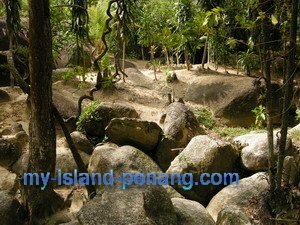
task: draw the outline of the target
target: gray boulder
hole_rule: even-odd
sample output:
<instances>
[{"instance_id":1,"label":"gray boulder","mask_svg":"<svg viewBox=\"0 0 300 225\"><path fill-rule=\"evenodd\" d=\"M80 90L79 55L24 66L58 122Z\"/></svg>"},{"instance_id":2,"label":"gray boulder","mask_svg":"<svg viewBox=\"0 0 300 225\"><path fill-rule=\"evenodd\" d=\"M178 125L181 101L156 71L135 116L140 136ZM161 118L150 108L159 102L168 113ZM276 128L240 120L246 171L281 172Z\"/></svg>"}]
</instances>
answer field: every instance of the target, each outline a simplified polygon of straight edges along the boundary
<instances>
[{"instance_id":1,"label":"gray boulder","mask_svg":"<svg viewBox=\"0 0 300 225\"><path fill-rule=\"evenodd\" d=\"M79 151L85 152L87 154L91 155L93 151L94 147L92 144L83 133L76 131L75 131L71 133L71 136L73 140L75 145ZM66 147L68 147L67 145Z\"/></svg>"},{"instance_id":2,"label":"gray boulder","mask_svg":"<svg viewBox=\"0 0 300 225\"><path fill-rule=\"evenodd\" d=\"M10 195L5 191L0 191L0 211L1 225L12 225L23 224L24 221L22 221L22 212L23 212L21 204L12 196Z\"/></svg>"},{"instance_id":3,"label":"gray boulder","mask_svg":"<svg viewBox=\"0 0 300 225\"><path fill-rule=\"evenodd\" d=\"M106 129L106 135L110 141L119 145L130 145L136 147L144 152L149 155L155 155L155 150L161 138L162 134L162 129L157 124L153 122L143 121L138 119L122 118L115 118L117 119L112 119Z\"/></svg>"},{"instance_id":4,"label":"gray boulder","mask_svg":"<svg viewBox=\"0 0 300 225\"><path fill-rule=\"evenodd\" d=\"M193 201L180 198L171 198L176 213L178 218L178 223L181 225L200 225L198 224L205 225L215 225L214 221L205 208L200 203Z\"/></svg>"},{"instance_id":5,"label":"gray boulder","mask_svg":"<svg viewBox=\"0 0 300 225\"><path fill-rule=\"evenodd\" d=\"M143 152L131 146L125 146L119 147L114 144L108 143L101 146L96 147L90 159L88 169L89 173L108 173L113 170L114 177L122 177L123 173L142 173L146 175L148 173L162 173L162 172L158 165L147 155ZM174 188L168 185L163 185L164 189L166 190L169 197L184 198L184 197L177 192ZM116 182L116 187L121 188L117 181ZM97 186L100 190L104 188L103 186Z\"/></svg>"},{"instance_id":6,"label":"gray boulder","mask_svg":"<svg viewBox=\"0 0 300 225\"><path fill-rule=\"evenodd\" d=\"M16 178L17 178L16 174L12 173L4 168L2 167L0 167L0 178L1 176L0 183L0 191L4 191L13 192L16 187Z\"/></svg>"},{"instance_id":7,"label":"gray boulder","mask_svg":"<svg viewBox=\"0 0 300 225\"><path fill-rule=\"evenodd\" d=\"M253 225L253 224L250 219L244 212L237 208L233 207L227 207L229 208L224 208L218 215L216 225Z\"/></svg>"},{"instance_id":8,"label":"gray boulder","mask_svg":"<svg viewBox=\"0 0 300 225\"><path fill-rule=\"evenodd\" d=\"M172 203L165 190L160 186L150 186L146 187L142 186L143 187L132 187L125 191L117 188L110 189L106 191L101 195L97 195L94 199L85 204L79 212L77 217L80 224L85 225L104 225L102 224L111 225L155 225L177 225L177 218Z\"/></svg>"},{"instance_id":9,"label":"gray boulder","mask_svg":"<svg viewBox=\"0 0 300 225\"><path fill-rule=\"evenodd\" d=\"M184 150L172 161L171 165L167 171L169 174L174 173L192 173L195 181L199 181L199 176L203 173L220 173L220 174L233 172L234 166L238 156L236 149L234 149L230 143L221 141L219 140L215 140L205 135L201 135L193 138ZM208 202L215 193L223 187L221 185L215 186L211 184L207 185L203 185L192 185L192 188L189 190L184 190L180 187L175 186L178 192L190 199L195 200L203 204L207 204Z\"/></svg>"},{"instance_id":10,"label":"gray boulder","mask_svg":"<svg viewBox=\"0 0 300 225\"><path fill-rule=\"evenodd\" d=\"M143 152L134 147L130 146L126 146L118 147L113 144L106 144L102 146L96 147L90 159L89 164L88 171L91 173L95 172L104 173L108 172L113 169L115 176L120 176L124 173L133 173L138 172L142 173L157 172L161 172L159 166L147 155Z\"/></svg>"},{"instance_id":11,"label":"gray boulder","mask_svg":"<svg viewBox=\"0 0 300 225\"><path fill-rule=\"evenodd\" d=\"M257 204L260 204L260 199L263 195L268 190L269 186L266 174L261 172L255 174L250 177L246 178L240 180L239 184L235 185L230 185L224 188L212 198L207 207L208 211L215 221L216 221L220 212L229 206L238 208L238 209L242 210L246 207L249 207L250 201L256 198L257 200ZM260 205L256 205L255 207L259 208Z\"/></svg>"},{"instance_id":12,"label":"gray boulder","mask_svg":"<svg viewBox=\"0 0 300 225\"><path fill-rule=\"evenodd\" d=\"M53 98L53 103L56 107L60 113L63 118L67 118L78 115L78 107L77 102L72 95L68 92L65 93L63 90L56 88L58 87L53 87L53 95L52 100Z\"/></svg>"},{"instance_id":13,"label":"gray boulder","mask_svg":"<svg viewBox=\"0 0 300 225\"><path fill-rule=\"evenodd\" d=\"M269 152L268 144L267 133L252 133L244 135L235 138L234 141L237 146L241 149L241 162L243 167L248 170L253 172L266 171L268 168L268 158ZM279 142L279 138L278 138L276 133L274 133L274 145L275 155L278 155ZM288 136L286 150L287 148L286 154L292 154L292 140Z\"/></svg>"},{"instance_id":14,"label":"gray boulder","mask_svg":"<svg viewBox=\"0 0 300 225\"><path fill-rule=\"evenodd\" d=\"M221 118L227 125L234 126L252 126L256 120L252 110L259 105L257 103L261 94L264 90L264 86L262 83L261 87L256 87L253 85L256 78L241 76L228 76L211 75L207 76L200 76L192 83L188 87L185 99L189 101L209 107L213 112L215 116ZM280 123L278 115L281 115L281 105L280 100L282 97L282 88L277 84L272 84L272 107L273 111L271 113L273 119L273 123Z\"/></svg>"},{"instance_id":15,"label":"gray boulder","mask_svg":"<svg viewBox=\"0 0 300 225\"><path fill-rule=\"evenodd\" d=\"M20 157L22 153L22 150L20 145L15 137L4 137L0 138L0 166L4 167L9 169Z\"/></svg>"},{"instance_id":16,"label":"gray boulder","mask_svg":"<svg viewBox=\"0 0 300 225\"><path fill-rule=\"evenodd\" d=\"M173 148L184 148L194 136L201 134L206 134L203 128L199 126L199 124L195 116L191 110L184 104L179 102L174 102L167 107L166 112L162 117L161 121L163 125L164 137L158 147L157 154L156 153L158 163L164 171L168 168L171 162L175 158L176 154L174 154Z\"/></svg>"},{"instance_id":17,"label":"gray boulder","mask_svg":"<svg viewBox=\"0 0 300 225\"><path fill-rule=\"evenodd\" d=\"M112 103L104 102L98 105L94 113L96 116L92 118L91 118L83 124L83 128L86 134L91 137L97 137L101 139L105 136L105 129L113 118L121 118L125 117L130 118L139 118L139 114L137 112L133 107L127 105L116 103Z\"/></svg>"}]
</instances>

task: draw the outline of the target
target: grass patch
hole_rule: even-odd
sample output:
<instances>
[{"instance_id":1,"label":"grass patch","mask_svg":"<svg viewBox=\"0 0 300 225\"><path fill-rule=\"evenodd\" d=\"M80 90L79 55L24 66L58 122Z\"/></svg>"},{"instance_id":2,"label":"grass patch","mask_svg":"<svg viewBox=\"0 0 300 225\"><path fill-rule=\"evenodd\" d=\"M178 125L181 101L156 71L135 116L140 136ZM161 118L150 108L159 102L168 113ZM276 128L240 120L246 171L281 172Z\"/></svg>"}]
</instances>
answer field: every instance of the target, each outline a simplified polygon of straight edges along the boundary
<instances>
[{"instance_id":1,"label":"grass patch","mask_svg":"<svg viewBox=\"0 0 300 225\"><path fill-rule=\"evenodd\" d=\"M218 127L213 130L218 134L223 137L235 137L247 134L251 132L252 131L260 132L264 132L264 130L258 129L253 127L249 128L239 127ZM300 138L300 134L299 132L299 136Z\"/></svg>"},{"instance_id":2,"label":"grass patch","mask_svg":"<svg viewBox=\"0 0 300 225\"><path fill-rule=\"evenodd\" d=\"M202 108L194 110L194 113L200 125L204 125L207 129L213 129L216 123L216 120L213 115L208 109L204 108Z\"/></svg>"}]
</instances>

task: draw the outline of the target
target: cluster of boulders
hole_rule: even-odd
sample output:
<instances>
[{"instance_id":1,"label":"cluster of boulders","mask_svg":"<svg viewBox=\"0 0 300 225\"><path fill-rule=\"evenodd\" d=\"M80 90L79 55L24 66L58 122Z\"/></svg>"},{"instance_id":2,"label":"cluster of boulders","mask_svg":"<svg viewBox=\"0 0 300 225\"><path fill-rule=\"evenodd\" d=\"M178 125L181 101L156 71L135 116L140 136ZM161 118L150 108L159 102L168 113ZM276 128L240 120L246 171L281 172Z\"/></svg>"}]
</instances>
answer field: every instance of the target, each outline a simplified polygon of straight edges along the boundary
<instances>
[{"instance_id":1,"label":"cluster of boulders","mask_svg":"<svg viewBox=\"0 0 300 225\"><path fill-rule=\"evenodd\" d=\"M69 209L53 216L47 224L72 224L93 225L97 224L176 225L233 225L268 224L262 217L256 216L264 212L266 218L271 216L264 204L264 200L268 191L268 177L266 173L268 162L267 133L252 133L234 138L232 142L217 139L205 134L205 130L198 122L191 110L184 103L174 102L168 106L162 117L160 125L154 122L141 120L134 108L119 104L105 103L100 104L97 109L102 120L93 121L89 120L84 126L85 134L77 131L70 133L80 154L90 173L96 172L105 173L113 170L116 177L120 176L124 173L191 173L196 177L203 173L233 173L248 174L244 178L241 174L239 183L226 186L218 185L194 186L189 190L184 190L180 185L168 186L131 186L123 190L120 184L116 183L114 187L108 187L103 185L97 186L98 194L94 199L88 200L74 195ZM27 145L28 138L21 125L16 126L2 130L0 134L0 207L1 225L21 224L22 212L20 203L13 197L16 193L18 176L24 172L28 163L28 150ZM66 172L72 172L77 167L72 155L64 138L57 140L57 159L56 168ZM287 159L291 161L294 150L290 136L287 143ZM94 145L89 138L90 135L98 135L102 138L106 136L105 142ZM274 146L277 153L279 134L274 133Z\"/></svg>"}]
</instances>

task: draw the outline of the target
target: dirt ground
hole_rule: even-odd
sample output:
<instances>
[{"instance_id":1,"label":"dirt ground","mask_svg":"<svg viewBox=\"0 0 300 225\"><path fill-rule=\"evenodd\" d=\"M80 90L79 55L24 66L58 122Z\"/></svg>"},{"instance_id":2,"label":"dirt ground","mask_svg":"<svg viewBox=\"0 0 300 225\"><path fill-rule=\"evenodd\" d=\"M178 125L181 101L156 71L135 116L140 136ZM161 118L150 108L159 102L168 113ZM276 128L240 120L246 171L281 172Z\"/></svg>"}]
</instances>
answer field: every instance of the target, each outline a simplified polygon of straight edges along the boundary
<instances>
[{"instance_id":1,"label":"dirt ground","mask_svg":"<svg viewBox=\"0 0 300 225\"><path fill-rule=\"evenodd\" d=\"M185 99L185 95L187 90L188 85L200 76L207 76L215 73L214 71L210 70L204 73L200 73L198 69L200 65L193 65L193 68L189 71L185 69L177 69L175 70L162 68L157 74L157 80L154 79L154 71L146 68L147 62L136 60L135 61L129 61L134 64L137 68L128 68L125 70L128 75L126 82L120 81L116 83L115 87L109 90L101 90L95 93L95 99L104 102L116 102L130 105L134 107L140 115L141 119L159 123L160 118L168 102L168 94L172 94L175 100L181 98ZM27 97L18 87L13 88L7 87L2 88L10 95L11 101L0 103L0 130L10 126L16 122L21 123L28 133L29 113L26 101ZM67 83L60 81L53 83L53 88L59 91L76 102L81 95L88 93L89 89L94 86L96 75L90 72L87 76L87 84L78 86L79 82L67 82ZM166 83L168 73L173 73L175 72L179 81L174 83ZM189 103L185 103L192 108L202 107L200 105ZM229 70L229 73L236 74L237 71ZM224 72L224 68L219 68L218 72ZM89 102L85 100L84 105L87 105Z\"/></svg>"}]
</instances>

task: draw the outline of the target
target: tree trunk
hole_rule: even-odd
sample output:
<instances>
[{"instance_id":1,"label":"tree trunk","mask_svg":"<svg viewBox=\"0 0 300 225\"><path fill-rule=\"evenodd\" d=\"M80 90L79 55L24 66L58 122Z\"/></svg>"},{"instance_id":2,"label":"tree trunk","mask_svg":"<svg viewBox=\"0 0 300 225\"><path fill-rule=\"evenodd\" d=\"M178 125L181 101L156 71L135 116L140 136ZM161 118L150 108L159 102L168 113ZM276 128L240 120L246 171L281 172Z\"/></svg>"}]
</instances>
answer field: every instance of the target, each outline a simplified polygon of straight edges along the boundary
<instances>
[{"instance_id":1,"label":"tree trunk","mask_svg":"<svg viewBox=\"0 0 300 225\"><path fill-rule=\"evenodd\" d=\"M190 70L191 67L190 66L189 51L187 45L184 50L185 61L187 69L188 70Z\"/></svg>"},{"instance_id":2,"label":"tree trunk","mask_svg":"<svg viewBox=\"0 0 300 225\"><path fill-rule=\"evenodd\" d=\"M266 85L266 106L267 128L267 135L268 139L269 157L268 159L269 163L269 176L270 190L272 195L274 195L275 185L275 171L276 173L275 166L274 146L273 125L271 119L272 104L271 85L271 65L270 52L268 48L267 44L269 40L269 32L268 21L268 16L267 12L264 12L264 6L267 0L260 0L259 2L262 12L266 13L267 14L266 18L263 19L261 28L262 30L263 39L262 48L262 57L261 61L263 61L263 71L262 71L265 79Z\"/></svg>"},{"instance_id":3,"label":"tree trunk","mask_svg":"<svg viewBox=\"0 0 300 225\"><path fill-rule=\"evenodd\" d=\"M52 112L52 65L53 61L52 50L52 40L50 22L49 0L31 0L29 4L30 9L29 18L29 51L30 81L31 87L30 94L31 110L29 148L30 146L28 172L46 173L50 172L53 178L55 174L56 150L56 138L54 122L54 118ZM54 192L51 183L43 191L40 186L30 186L24 187L25 193L26 204L28 208L30 216L30 224L38 224L40 219L54 212L56 208L62 204L63 200Z\"/></svg>"},{"instance_id":4,"label":"tree trunk","mask_svg":"<svg viewBox=\"0 0 300 225\"><path fill-rule=\"evenodd\" d=\"M205 60L207 55L208 42L208 38L207 36L205 43L203 55L202 60L202 69L204 69Z\"/></svg>"},{"instance_id":5,"label":"tree trunk","mask_svg":"<svg viewBox=\"0 0 300 225\"><path fill-rule=\"evenodd\" d=\"M293 0L292 3L291 15L292 15L291 21L290 32L288 51L287 69L285 78L286 84L284 89L283 110L282 114L281 135L279 149L278 161L277 168L277 175L276 179L277 187L276 187L279 191L281 188L282 178L283 164L285 153L288 125L289 109L292 103L293 93L293 83L296 66L295 61L296 51L297 43L296 45L297 37L297 28L298 10L299 0Z\"/></svg>"},{"instance_id":6,"label":"tree trunk","mask_svg":"<svg viewBox=\"0 0 300 225\"><path fill-rule=\"evenodd\" d=\"M153 68L155 79L156 81L157 79L156 68L156 64L155 60L154 56L155 57L153 52L150 52L151 58L151 60Z\"/></svg>"}]
</instances>

